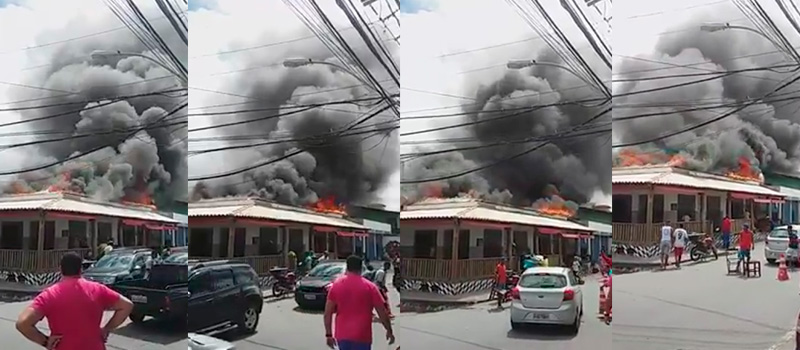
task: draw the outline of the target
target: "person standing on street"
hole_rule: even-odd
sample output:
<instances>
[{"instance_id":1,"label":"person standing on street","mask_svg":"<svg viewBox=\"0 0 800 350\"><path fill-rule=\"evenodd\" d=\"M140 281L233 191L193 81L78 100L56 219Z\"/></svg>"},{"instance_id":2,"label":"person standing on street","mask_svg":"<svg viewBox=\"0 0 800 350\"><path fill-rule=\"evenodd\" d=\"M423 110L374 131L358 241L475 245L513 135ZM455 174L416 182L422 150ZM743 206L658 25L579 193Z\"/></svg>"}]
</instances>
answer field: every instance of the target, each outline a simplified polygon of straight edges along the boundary
<instances>
[{"instance_id":1,"label":"person standing on street","mask_svg":"<svg viewBox=\"0 0 800 350\"><path fill-rule=\"evenodd\" d=\"M722 221L721 225L722 237L722 244L725 250L729 250L730 245L731 225L731 221L729 217L725 216Z\"/></svg>"},{"instance_id":2,"label":"person standing on street","mask_svg":"<svg viewBox=\"0 0 800 350\"><path fill-rule=\"evenodd\" d=\"M669 263L669 256L671 252L672 248L672 233L673 229L669 221L666 221L664 226L661 227L660 250L661 260L661 264L662 270L666 269Z\"/></svg>"},{"instance_id":3,"label":"person standing on street","mask_svg":"<svg viewBox=\"0 0 800 350\"><path fill-rule=\"evenodd\" d=\"M497 303L498 309L502 309L502 303L504 300L504 292L507 286L507 270L504 259L501 259L496 266L496 283L495 288L497 296Z\"/></svg>"},{"instance_id":4,"label":"person standing on street","mask_svg":"<svg viewBox=\"0 0 800 350\"><path fill-rule=\"evenodd\" d=\"M679 227L675 230L674 235L675 237L673 246L676 263L676 268L679 269L681 268L682 256L686 245L686 241L688 234L684 227L684 223L679 223Z\"/></svg>"},{"instance_id":5,"label":"person standing on street","mask_svg":"<svg viewBox=\"0 0 800 350\"><path fill-rule=\"evenodd\" d=\"M740 233L739 242L739 248L737 266L737 270L740 268L742 261L749 262L751 257L750 253L754 246L753 239L753 234L751 230L749 224L744 224L742 232Z\"/></svg>"},{"instance_id":6,"label":"person standing on street","mask_svg":"<svg viewBox=\"0 0 800 350\"><path fill-rule=\"evenodd\" d=\"M324 315L325 336L327 345L332 349L337 346L339 350L371 350L372 340L372 323L373 309L378 315L381 323L386 331L386 338L391 346L395 341L390 318L382 296L376 285L361 276L363 261L359 256L349 256L346 261L346 273L332 284L328 292ZM334 313L336 316L334 325Z\"/></svg>"},{"instance_id":7,"label":"person standing on street","mask_svg":"<svg viewBox=\"0 0 800 350\"><path fill-rule=\"evenodd\" d=\"M384 299L386 308L390 318L394 318L393 314L392 316L390 305L388 299L388 288L386 282L386 276L387 272L391 267L391 263L388 261L384 261L382 267L376 270L373 282L375 283L382 295Z\"/></svg>"},{"instance_id":8,"label":"person standing on street","mask_svg":"<svg viewBox=\"0 0 800 350\"><path fill-rule=\"evenodd\" d=\"M82 259L77 253L66 253L61 260L61 281L41 292L20 315L16 323L17 330L29 340L50 350L104 350L109 333L119 327L131 313L133 306L131 301L102 284L86 280L81 277ZM46 335L36 328L37 323L46 318L50 331L50 336ZM114 314L105 325L101 327L103 312L109 309L113 310Z\"/></svg>"}]
</instances>

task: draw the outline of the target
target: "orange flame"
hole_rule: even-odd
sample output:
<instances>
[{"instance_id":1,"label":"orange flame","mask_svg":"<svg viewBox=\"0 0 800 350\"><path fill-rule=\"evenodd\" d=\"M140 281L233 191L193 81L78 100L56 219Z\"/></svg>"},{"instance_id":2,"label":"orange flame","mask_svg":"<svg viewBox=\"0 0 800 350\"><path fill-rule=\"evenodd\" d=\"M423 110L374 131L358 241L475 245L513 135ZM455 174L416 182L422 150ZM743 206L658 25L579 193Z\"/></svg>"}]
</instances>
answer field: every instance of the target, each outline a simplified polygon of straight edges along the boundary
<instances>
[{"instance_id":1,"label":"orange flame","mask_svg":"<svg viewBox=\"0 0 800 350\"><path fill-rule=\"evenodd\" d=\"M686 162L685 158L680 155L670 155L663 152L641 152L628 148L620 151L617 156L617 165L623 167L654 165L664 165L672 167L682 167Z\"/></svg>"},{"instance_id":2,"label":"orange flame","mask_svg":"<svg viewBox=\"0 0 800 350\"><path fill-rule=\"evenodd\" d=\"M558 197L558 200L541 200L534 203L534 210L541 214L549 216L557 217L562 218L571 218L576 215L576 211L568 206L567 203Z\"/></svg>"},{"instance_id":3,"label":"orange flame","mask_svg":"<svg viewBox=\"0 0 800 350\"><path fill-rule=\"evenodd\" d=\"M34 191L31 187L23 182L19 181L14 181L9 187L9 192L12 194L24 194L33 193Z\"/></svg>"},{"instance_id":4,"label":"orange flame","mask_svg":"<svg viewBox=\"0 0 800 350\"><path fill-rule=\"evenodd\" d=\"M760 171L752 166L748 158L746 157L740 157L738 160L738 170L728 172L726 176L733 179L743 181L753 181L760 182Z\"/></svg>"},{"instance_id":5,"label":"orange flame","mask_svg":"<svg viewBox=\"0 0 800 350\"><path fill-rule=\"evenodd\" d=\"M58 177L59 179L54 183L48 187L47 191L57 193L66 192L70 190L69 186L72 178L70 172L62 172Z\"/></svg>"},{"instance_id":6,"label":"orange flame","mask_svg":"<svg viewBox=\"0 0 800 350\"><path fill-rule=\"evenodd\" d=\"M342 204L336 204L336 201L334 197L327 197L321 199L309 206L309 209L322 213L330 213L343 215L347 215L346 207Z\"/></svg>"},{"instance_id":7,"label":"orange flame","mask_svg":"<svg viewBox=\"0 0 800 350\"><path fill-rule=\"evenodd\" d=\"M435 183L428 183L423 185L420 190L424 198L443 198L443 189L439 184L434 182Z\"/></svg>"}]
</instances>

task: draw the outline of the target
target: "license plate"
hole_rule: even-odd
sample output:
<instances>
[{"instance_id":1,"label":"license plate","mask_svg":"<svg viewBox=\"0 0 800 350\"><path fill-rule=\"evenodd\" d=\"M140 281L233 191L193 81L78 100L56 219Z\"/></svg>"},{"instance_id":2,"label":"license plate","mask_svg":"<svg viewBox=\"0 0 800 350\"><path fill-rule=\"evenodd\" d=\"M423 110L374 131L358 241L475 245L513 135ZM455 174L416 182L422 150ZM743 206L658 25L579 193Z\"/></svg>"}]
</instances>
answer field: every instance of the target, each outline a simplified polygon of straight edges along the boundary
<instances>
[{"instance_id":1,"label":"license plate","mask_svg":"<svg viewBox=\"0 0 800 350\"><path fill-rule=\"evenodd\" d=\"M314 300L316 299L316 295L310 294L305 294L304 297L305 299L310 300Z\"/></svg>"},{"instance_id":2,"label":"license plate","mask_svg":"<svg viewBox=\"0 0 800 350\"><path fill-rule=\"evenodd\" d=\"M135 303L147 303L148 301L147 297L142 295L131 295L131 301Z\"/></svg>"},{"instance_id":3,"label":"license plate","mask_svg":"<svg viewBox=\"0 0 800 350\"><path fill-rule=\"evenodd\" d=\"M538 320L545 320L549 319L549 315L547 314L537 314L533 313L535 314L530 314L528 315L529 319Z\"/></svg>"}]
</instances>

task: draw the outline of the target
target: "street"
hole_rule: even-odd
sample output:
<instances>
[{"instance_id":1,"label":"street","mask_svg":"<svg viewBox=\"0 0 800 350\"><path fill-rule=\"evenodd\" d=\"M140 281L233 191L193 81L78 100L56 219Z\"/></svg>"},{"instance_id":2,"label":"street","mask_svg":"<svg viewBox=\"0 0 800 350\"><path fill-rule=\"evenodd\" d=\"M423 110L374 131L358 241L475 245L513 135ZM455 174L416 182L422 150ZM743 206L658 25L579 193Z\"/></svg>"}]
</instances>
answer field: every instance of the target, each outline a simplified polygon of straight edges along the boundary
<instances>
[{"instance_id":1,"label":"street","mask_svg":"<svg viewBox=\"0 0 800 350\"><path fill-rule=\"evenodd\" d=\"M795 325L800 305L799 291L800 273L791 271L791 280L784 282L776 281L777 266L766 266L763 252L764 244L757 244L752 258L762 261L763 277L744 279L738 276L726 276L725 259L695 264L685 262L681 270L676 270L672 267L666 271L644 271L615 277L616 306L613 330L614 349L629 350L673 350L678 349L687 350L740 349L773 350L794 349L794 339Z\"/></svg>"},{"instance_id":2,"label":"street","mask_svg":"<svg viewBox=\"0 0 800 350\"><path fill-rule=\"evenodd\" d=\"M486 303L450 310L425 314L407 313L397 314L394 325L397 342L403 349L451 349L474 350L586 349L601 350L611 349L611 329L596 318L595 313L598 307L597 295L598 283L592 279L585 284L586 296L585 303L586 313L580 333L576 336L569 335L567 330L550 328L532 329L521 332L511 332L508 311L498 311L492 303ZM285 299L278 301L266 301L258 333L243 339L234 339L238 350L319 350L325 347L322 312L298 311L293 299ZM373 349L378 350L390 349L385 344L383 327L377 321L373 326ZM398 301L396 293L390 297Z\"/></svg>"},{"instance_id":3,"label":"street","mask_svg":"<svg viewBox=\"0 0 800 350\"><path fill-rule=\"evenodd\" d=\"M127 322L111 335L107 344L108 350L161 350L165 349L176 350L185 350L187 346L186 335L185 331L173 330L169 327L150 320L139 326L135 326ZM14 303L0 303L0 338L9 349L18 350L36 350L43 348L23 338L16 330L14 324L20 312L28 306L29 302L18 302ZM46 320L38 325L47 335L48 334ZM105 317L110 317L111 313L106 313Z\"/></svg>"}]
</instances>

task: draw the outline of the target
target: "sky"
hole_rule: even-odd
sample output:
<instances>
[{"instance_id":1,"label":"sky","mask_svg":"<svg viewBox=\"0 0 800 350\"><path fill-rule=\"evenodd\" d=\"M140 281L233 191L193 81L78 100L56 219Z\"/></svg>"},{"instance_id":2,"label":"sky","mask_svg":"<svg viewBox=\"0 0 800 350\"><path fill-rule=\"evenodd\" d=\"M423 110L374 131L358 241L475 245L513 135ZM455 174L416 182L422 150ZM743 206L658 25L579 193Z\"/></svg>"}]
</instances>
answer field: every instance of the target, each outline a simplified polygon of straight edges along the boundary
<instances>
[{"instance_id":1,"label":"sky","mask_svg":"<svg viewBox=\"0 0 800 350\"><path fill-rule=\"evenodd\" d=\"M241 103L255 100L247 96L244 85L257 84L261 77L266 85L277 76L292 73L282 66L283 61L290 58L305 58L308 52L328 52L321 42L314 36L283 1L237 0L216 1L205 0L197 2L190 1L189 23L192 37L203 39L192 41L190 48L190 111L197 112L225 109L224 107L207 107L216 105ZM190 172L193 177L218 173L252 164L264 159L252 150L200 154L190 157ZM394 171L383 188L379 189L374 200L393 210L399 210L399 171ZM351 27L342 12L332 0L319 3L339 29ZM217 124L220 116L203 117L191 118L192 128ZM190 149L201 149L220 146L220 142L190 142ZM216 130L190 133L194 140L218 135ZM399 36L399 28L391 20L387 27ZM336 84L352 79L337 73L336 78L344 79ZM387 76L376 73L378 81L387 81ZM387 86L389 92L397 93L397 87ZM395 42L386 44L396 50ZM366 13L369 22L373 20L370 13ZM380 149L386 149L385 145L375 145ZM357 40L350 45L358 45Z\"/></svg>"},{"instance_id":2,"label":"sky","mask_svg":"<svg viewBox=\"0 0 800 350\"><path fill-rule=\"evenodd\" d=\"M131 81L130 90L144 91L151 88L165 88L178 84L173 80L156 82L160 87L148 84L139 84L151 76L167 73L161 67L136 57L121 58L117 62L129 63L128 68L111 67L116 63L102 63L91 58L91 51L117 47L138 47L138 42L101 0L50 1L46 0L13 0L0 3L0 79L0 109L24 106L38 106L33 102L17 103L23 101L37 101L63 102L67 99L79 99L78 91L102 88L106 92L122 91L115 85ZM102 138L82 138L87 142L73 140L34 146L26 146L0 150L0 172L24 169L51 163L57 159L62 159L91 142L106 144ZM47 130L53 130L52 124L61 124L55 128L69 128L78 134L82 126L94 127L93 120L117 120L103 113L83 112L79 114L73 109L61 119L47 119ZM24 123L0 128L3 146L38 139L33 133L44 126ZM94 164L113 162L114 166L123 164L130 165L136 163L120 151L108 147L76 160L73 164L91 158L88 162ZM163 17L155 5L137 3L144 14L159 31L166 22L155 22L156 16ZM148 135L137 135L138 141L128 140L127 144L141 143L127 150L150 147L149 156L157 152L156 140ZM139 110L131 108L118 115L132 123L142 123L145 107ZM173 189L181 182L177 171L162 172L165 177L163 183ZM22 120L24 112L2 111L0 117L3 123ZM164 39L179 58L185 60L187 50L171 45L173 38L166 35ZM59 113L63 105L50 110L32 109L25 111L28 119L36 114ZM148 158L143 167L164 165L166 160L155 155L156 159ZM18 176L13 175L0 178L0 184L5 185ZM172 191L173 199L186 200L185 187L180 195ZM128 102L119 102L110 108L120 107ZM65 95L59 100L53 100L53 95ZM47 171L61 171L56 166ZM119 199L102 196L104 200ZM151 104L146 100L147 108L158 103ZM100 160L103 154L112 154ZM101 196L98 191L92 195Z\"/></svg>"},{"instance_id":3,"label":"sky","mask_svg":"<svg viewBox=\"0 0 800 350\"><path fill-rule=\"evenodd\" d=\"M416 0L401 3L404 46L401 52L403 62L402 91L402 117L423 115L433 113L458 113L461 105L474 100L475 89L482 83L488 83L501 77L507 72L506 64L509 60L534 58L539 48L544 44L514 9L503 0L481 1L445 0L431 1ZM567 15L557 4L553 5L543 2L554 19L583 55L595 55L587 43ZM435 120L403 120L400 127L403 133L456 123L446 117ZM443 134L421 134L401 138L401 152L408 152L414 149L406 144L411 141L421 141L439 138ZM610 204L610 197L598 192L592 200L597 203ZM586 85L576 79L572 86Z\"/></svg>"},{"instance_id":4,"label":"sky","mask_svg":"<svg viewBox=\"0 0 800 350\"><path fill-rule=\"evenodd\" d=\"M668 75L694 73L698 70L719 71L773 65L785 60L781 55L763 55L777 49L767 40L758 34L739 29L733 29L711 32L701 31L701 25L728 23L732 25L757 28L731 1L707 0L702 1L684 0L662 1L620 0L614 3L613 41L614 59L613 78L619 80L632 71L646 70L645 75ZM768 80L780 81L788 76L766 71L761 73L736 74L725 78L684 88L682 92L675 92L682 100L695 99L747 98L764 95L763 89L778 86ZM770 159L787 158L797 158L794 154L796 136L787 136L797 130L796 113L776 113L776 119L764 117L746 120L756 113L741 113L739 118L732 118L710 125L708 130L757 126L756 135L764 132L771 137L754 142L767 144L777 142L785 152L778 151L769 155ZM790 26L789 22L774 1L758 1L794 48L800 47L800 35ZM660 122L673 124L668 128L654 120L649 121L655 134L697 123L691 117L672 115L659 118ZM709 146L692 132L669 138L667 142L684 146L666 145L670 149ZM639 139L649 139L652 135L646 131L645 125L634 127L635 122L630 122L629 135L639 134ZM672 100L668 95L671 91L655 94L645 94L654 100ZM618 144L623 124L616 122L613 143ZM658 53L670 47L689 47L679 52L673 52L668 55ZM779 171L800 171L800 168L785 165L778 167ZM698 170L719 171L719 166L704 166ZM731 147L723 147L716 154L726 155ZM616 92L620 90L626 83L620 82L613 85ZM719 158L731 158L726 162L735 162L736 155L719 156ZM716 57L714 62L726 62L725 66L711 62L714 55L727 57ZM692 65L691 71L675 66ZM637 88L653 87L642 82ZM668 84L676 84L682 80L669 80ZM754 107L770 109L774 107L759 105ZM743 125L732 124L742 118ZM640 68L632 68L634 60ZM699 46L705 47L703 51L694 49ZM717 137L721 144L726 137ZM649 97L641 95L640 102Z\"/></svg>"}]
</instances>

